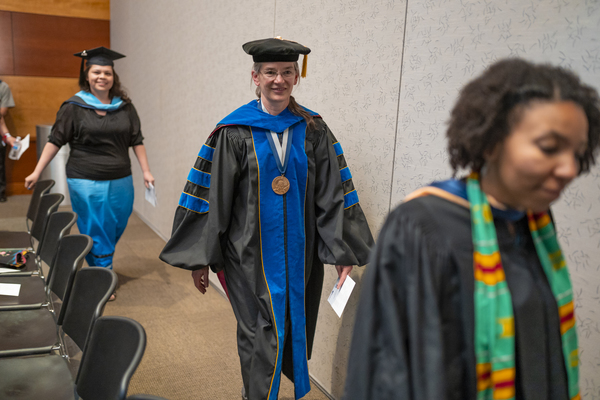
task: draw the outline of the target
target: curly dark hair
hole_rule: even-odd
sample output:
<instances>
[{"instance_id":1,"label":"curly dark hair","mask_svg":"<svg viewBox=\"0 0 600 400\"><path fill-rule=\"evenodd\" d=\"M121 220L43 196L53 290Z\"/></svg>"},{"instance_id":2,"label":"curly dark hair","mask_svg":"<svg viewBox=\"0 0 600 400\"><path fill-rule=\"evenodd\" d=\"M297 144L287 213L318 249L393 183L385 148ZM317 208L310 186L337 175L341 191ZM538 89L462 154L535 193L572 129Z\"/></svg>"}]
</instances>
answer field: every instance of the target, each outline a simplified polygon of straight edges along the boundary
<instances>
[{"instance_id":1,"label":"curly dark hair","mask_svg":"<svg viewBox=\"0 0 600 400\"><path fill-rule=\"evenodd\" d=\"M478 77L467 84L461 91L458 99L452 111L447 132L450 163L455 176L459 168L480 171L485 161L485 156L507 137L511 130L520 120L523 111L531 102L548 101L572 101L579 105L586 114L589 126L588 135L588 147L580 161L580 173L589 171L590 167L595 164L595 154L600 142L600 103L598 92L590 86L583 84L574 73L563 68L545 64L536 64L520 59L505 59L495 63L489 67Z\"/></svg>"},{"instance_id":2,"label":"curly dark hair","mask_svg":"<svg viewBox=\"0 0 600 400\"><path fill-rule=\"evenodd\" d=\"M113 72L114 80L113 85L109 91L109 96L111 99L116 96L120 97L124 102L129 103L131 102L131 100L124 89L121 85L119 77L114 68L112 68ZM80 75L79 80L79 86L81 90L85 91L90 92L90 86L88 81L86 78L92 65L86 63L86 67Z\"/></svg>"}]
</instances>

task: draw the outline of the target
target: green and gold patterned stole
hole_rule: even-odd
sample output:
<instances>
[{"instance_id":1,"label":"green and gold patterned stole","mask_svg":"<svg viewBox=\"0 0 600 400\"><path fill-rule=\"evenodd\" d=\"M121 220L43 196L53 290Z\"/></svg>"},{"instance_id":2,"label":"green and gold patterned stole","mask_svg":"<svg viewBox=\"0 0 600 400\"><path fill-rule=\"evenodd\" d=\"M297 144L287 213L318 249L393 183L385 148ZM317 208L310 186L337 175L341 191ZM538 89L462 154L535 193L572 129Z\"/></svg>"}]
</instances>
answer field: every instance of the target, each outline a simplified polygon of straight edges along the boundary
<instances>
[{"instance_id":1,"label":"green and gold patterned stole","mask_svg":"<svg viewBox=\"0 0 600 400\"><path fill-rule=\"evenodd\" d=\"M467 195L470 203L474 257L475 291L474 295L475 315L475 344L478 400L515 399L515 338L514 317L511 296L505 278L491 209L485 194L481 191L478 173L472 173L467 180ZM557 240L555 230L548 213L535 214L528 212L529 227L538 256L558 306L563 355L568 379L569 399L580 400L578 380L578 350L574 311L573 293L568 270Z\"/></svg>"}]
</instances>

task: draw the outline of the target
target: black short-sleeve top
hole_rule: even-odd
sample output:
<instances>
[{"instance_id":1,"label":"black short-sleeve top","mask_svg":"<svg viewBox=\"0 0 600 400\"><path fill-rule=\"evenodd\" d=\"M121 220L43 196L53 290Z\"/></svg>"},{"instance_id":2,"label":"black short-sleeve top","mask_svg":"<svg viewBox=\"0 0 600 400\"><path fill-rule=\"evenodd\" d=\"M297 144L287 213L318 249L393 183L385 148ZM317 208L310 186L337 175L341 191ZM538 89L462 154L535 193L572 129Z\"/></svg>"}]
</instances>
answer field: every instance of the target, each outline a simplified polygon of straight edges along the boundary
<instances>
[{"instance_id":1,"label":"black short-sleeve top","mask_svg":"<svg viewBox=\"0 0 600 400\"><path fill-rule=\"evenodd\" d=\"M101 116L92 109L82 107L73 103L65 102L58 111L56 120L49 137L49 142L59 147L68 143L70 147L70 153L66 168L66 174L68 178L99 180L111 180L123 178L131 175L131 164L128 150L130 146L136 146L143 143L140 120L133 104L129 103L114 111L107 112L105 116Z\"/></svg>"}]
</instances>

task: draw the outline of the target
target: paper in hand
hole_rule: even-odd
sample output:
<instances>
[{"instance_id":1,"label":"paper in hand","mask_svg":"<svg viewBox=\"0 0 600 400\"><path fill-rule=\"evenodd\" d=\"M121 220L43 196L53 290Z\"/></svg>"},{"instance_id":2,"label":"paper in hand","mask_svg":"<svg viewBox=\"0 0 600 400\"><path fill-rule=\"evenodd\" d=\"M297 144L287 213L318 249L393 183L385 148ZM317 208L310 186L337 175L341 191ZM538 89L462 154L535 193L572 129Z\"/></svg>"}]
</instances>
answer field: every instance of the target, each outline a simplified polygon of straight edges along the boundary
<instances>
[{"instance_id":1,"label":"paper in hand","mask_svg":"<svg viewBox=\"0 0 600 400\"><path fill-rule=\"evenodd\" d=\"M19 160L23 153L29 148L30 142L30 136L28 133L25 138L20 140L20 147L18 152L14 158L9 155L9 159L10 158L14 160Z\"/></svg>"},{"instance_id":2,"label":"paper in hand","mask_svg":"<svg viewBox=\"0 0 600 400\"><path fill-rule=\"evenodd\" d=\"M328 299L328 301L338 316L340 318L352 292L355 286L355 282L348 275L341 288L337 290L337 285L339 281L339 277L336 281Z\"/></svg>"},{"instance_id":3,"label":"paper in hand","mask_svg":"<svg viewBox=\"0 0 600 400\"><path fill-rule=\"evenodd\" d=\"M155 188L153 184L149 183L149 188L146 188L145 195L145 199L151 204L155 207L157 206L157 201L156 192Z\"/></svg>"}]
</instances>

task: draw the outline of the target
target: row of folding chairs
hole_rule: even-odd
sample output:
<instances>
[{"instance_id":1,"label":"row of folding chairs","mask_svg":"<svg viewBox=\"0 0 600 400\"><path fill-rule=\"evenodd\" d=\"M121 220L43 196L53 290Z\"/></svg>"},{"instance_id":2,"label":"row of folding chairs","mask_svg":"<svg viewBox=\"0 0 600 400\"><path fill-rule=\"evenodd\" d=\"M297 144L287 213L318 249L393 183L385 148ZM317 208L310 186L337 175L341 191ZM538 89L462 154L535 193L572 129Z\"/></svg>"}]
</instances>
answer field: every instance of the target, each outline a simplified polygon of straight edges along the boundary
<instances>
[{"instance_id":1,"label":"row of folding chairs","mask_svg":"<svg viewBox=\"0 0 600 400\"><path fill-rule=\"evenodd\" d=\"M71 235L70 231L77 218L75 212L57 212L64 195L46 193L54 184L44 181L35 186L42 189L32 195L26 223L29 232L0 232L0 248L35 248L34 257L30 257L21 271L0 274L0 283L19 284L19 296L0 296L0 391L3 399L71 399L98 400L125 399L130 379L142 358L145 349L146 337L143 327L132 319L114 316L102 316L105 305L117 285L117 276L112 270L94 267L81 268L85 257L91 249L92 241L88 235ZM151 395L133 395L127 400L162 399ZM49 273L43 274L46 266Z\"/></svg>"}]
</instances>

